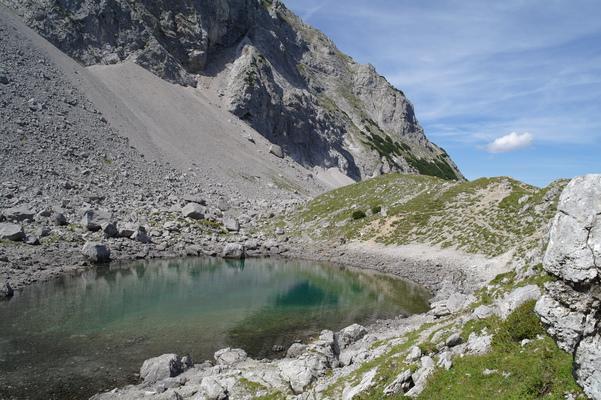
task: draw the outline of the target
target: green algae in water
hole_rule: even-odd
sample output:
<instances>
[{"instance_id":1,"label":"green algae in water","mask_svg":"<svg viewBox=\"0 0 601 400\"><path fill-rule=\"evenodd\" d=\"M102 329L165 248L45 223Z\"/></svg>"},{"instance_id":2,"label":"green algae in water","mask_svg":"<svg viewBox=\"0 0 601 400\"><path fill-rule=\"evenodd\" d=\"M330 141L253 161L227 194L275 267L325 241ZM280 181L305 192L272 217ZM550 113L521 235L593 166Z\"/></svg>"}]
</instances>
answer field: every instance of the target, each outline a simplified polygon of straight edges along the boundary
<instances>
[{"instance_id":1,"label":"green algae in water","mask_svg":"<svg viewBox=\"0 0 601 400\"><path fill-rule=\"evenodd\" d=\"M0 303L0 398L78 399L114 387L136 382L136 373L144 359L166 353L190 354L196 362L211 358L214 351L227 346L244 348L252 357L277 357L272 351L274 345L288 346L295 340L306 340L325 329L336 330L356 322L366 324L378 319L423 312L428 308L428 293L421 288L401 280L382 275L338 268L322 264L274 259L228 261L203 258L134 263L109 269L92 270L76 276L65 276L56 281L27 288L9 301Z\"/></svg>"}]
</instances>

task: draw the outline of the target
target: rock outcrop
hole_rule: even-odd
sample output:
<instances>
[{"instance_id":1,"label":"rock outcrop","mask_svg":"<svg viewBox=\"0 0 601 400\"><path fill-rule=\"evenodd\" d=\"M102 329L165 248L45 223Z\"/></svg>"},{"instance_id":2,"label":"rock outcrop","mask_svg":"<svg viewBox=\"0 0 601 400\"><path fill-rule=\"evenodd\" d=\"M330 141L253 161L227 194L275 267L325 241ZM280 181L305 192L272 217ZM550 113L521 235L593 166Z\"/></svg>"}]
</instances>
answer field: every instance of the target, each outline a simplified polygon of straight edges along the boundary
<instances>
[{"instance_id":1,"label":"rock outcrop","mask_svg":"<svg viewBox=\"0 0 601 400\"><path fill-rule=\"evenodd\" d=\"M599 279L601 254L601 175L588 175L573 179L567 186L561 196L556 217L551 228L549 244L544 259L544 269L558 279L545 285L545 293L537 303L536 310L549 332L554 337L561 348L574 354L575 366L575 377L588 395L594 399L601 399L601 332L599 324L600 316L601 287Z\"/></svg>"},{"instance_id":2,"label":"rock outcrop","mask_svg":"<svg viewBox=\"0 0 601 400\"><path fill-rule=\"evenodd\" d=\"M344 54L322 33L306 25L278 0L192 0L183 2L142 0L134 2L125 0L64 2L29 0L0 0L4 4L16 10L26 22L63 51L86 65L119 63L132 60L165 80L195 87L200 81L204 90L214 91L226 109L248 123L274 144L272 153L279 157L286 155L308 168L336 168L355 180L393 171L400 171L439 176L448 179L461 179L462 175L445 151L430 142L416 119L413 107L403 93L392 86L370 65L360 65Z\"/></svg>"}]
</instances>

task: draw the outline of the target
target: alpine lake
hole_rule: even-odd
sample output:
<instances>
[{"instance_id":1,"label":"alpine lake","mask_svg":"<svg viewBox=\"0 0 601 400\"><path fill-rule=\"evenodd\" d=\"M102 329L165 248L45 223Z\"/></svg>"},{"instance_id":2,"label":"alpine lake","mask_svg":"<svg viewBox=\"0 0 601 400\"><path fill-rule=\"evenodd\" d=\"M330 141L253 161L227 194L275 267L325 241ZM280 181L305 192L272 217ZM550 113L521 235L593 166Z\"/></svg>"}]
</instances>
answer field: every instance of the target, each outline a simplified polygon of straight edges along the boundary
<instances>
[{"instance_id":1,"label":"alpine lake","mask_svg":"<svg viewBox=\"0 0 601 400\"><path fill-rule=\"evenodd\" d=\"M269 258L234 261L206 258L189 258L113 265L64 276L50 282L30 286L7 301L0 302L0 399L83 399L99 392L139 381L137 373L144 360L166 353L189 354L195 362L211 359L215 351L225 347L243 348L253 358L273 358L285 356L285 350L295 341L308 341L324 329L338 330L353 323L368 324L377 320L423 312L428 309L429 292L419 286L390 276L320 263Z\"/></svg>"}]
</instances>

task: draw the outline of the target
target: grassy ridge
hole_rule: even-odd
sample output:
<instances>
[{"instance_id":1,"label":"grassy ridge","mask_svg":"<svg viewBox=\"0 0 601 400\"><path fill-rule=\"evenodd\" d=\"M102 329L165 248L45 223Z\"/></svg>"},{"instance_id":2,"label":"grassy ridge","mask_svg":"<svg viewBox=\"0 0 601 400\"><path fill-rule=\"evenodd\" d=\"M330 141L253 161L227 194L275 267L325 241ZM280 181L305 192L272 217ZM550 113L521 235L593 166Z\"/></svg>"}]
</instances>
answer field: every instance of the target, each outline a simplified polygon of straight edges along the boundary
<instances>
[{"instance_id":1,"label":"grassy ridge","mask_svg":"<svg viewBox=\"0 0 601 400\"><path fill-rule=\"evenodd\" d=\"M484 178L467 182L452 182L434 177L413 175L388 174L329 192L316 198L285 222L290 231L305 234L315 239L334 239L342 237L347 239L368 240L386 244L428 243L446 247L454 247L472 253L479 253L495 256L517 247L529 248L537 234L555 213L558 197L566 181L557 181L543 190L506 177L494 178Z\"/></svg>"}]
</instances>

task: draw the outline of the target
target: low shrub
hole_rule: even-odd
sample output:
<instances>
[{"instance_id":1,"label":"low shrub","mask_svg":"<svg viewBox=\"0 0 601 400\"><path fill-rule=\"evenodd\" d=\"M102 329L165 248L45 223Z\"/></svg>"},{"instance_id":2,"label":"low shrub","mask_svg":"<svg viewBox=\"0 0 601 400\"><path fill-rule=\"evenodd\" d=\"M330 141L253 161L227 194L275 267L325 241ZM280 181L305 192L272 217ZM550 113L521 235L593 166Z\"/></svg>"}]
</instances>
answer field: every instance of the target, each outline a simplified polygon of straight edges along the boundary
<instances>
[{"instance_id":1,"label":"low shrub","mask_svg":"<svg viewBox=\"0 0 601 400\"><path fill-rule=\"evenodd\" d=\"M352 218L353 220L357 220L361 219L366 218L366 215L364 211L360 210L357 210L352 213Z\"/></svg>"},{"instance_id":2,"label":"low shrub","mask_svg":"<svg viewBox=\"0 0 601 400\"><path fill-rule=\"evenodd\" d=\"M534 309L536 302L535 300L530 300L521 305L508 316L506 320L501 322L499 329L493 340L493 346L500 348L506 348L521 342L523 339L533 339L545 333L544 329L537 315L535 314Z\"/></svg>"},{"instance_id":3,"label":"low shrub","mask_svg":"<svg viewBox=\"0 0 601 400\"><path fill-rule=\"evenodd\" d=\"M371 209L372 213L375 214L379 214L381 211L382 207L378 205L377 206L373 206Z\"/></svg>"}]
</instances>

